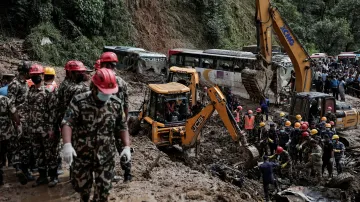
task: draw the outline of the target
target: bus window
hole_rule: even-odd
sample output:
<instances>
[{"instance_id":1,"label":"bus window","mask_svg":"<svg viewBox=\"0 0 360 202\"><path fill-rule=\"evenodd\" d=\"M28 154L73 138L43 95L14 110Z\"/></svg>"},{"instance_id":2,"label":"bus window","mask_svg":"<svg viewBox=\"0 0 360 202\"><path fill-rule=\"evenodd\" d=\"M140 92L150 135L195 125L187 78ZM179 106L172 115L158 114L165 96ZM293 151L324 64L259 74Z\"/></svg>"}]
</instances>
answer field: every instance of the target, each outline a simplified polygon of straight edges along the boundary
<instances>
[{"instance_id":1,"label":"bus window","mask_svg":"<svg viewBox=\"0 0 360 202\"><path fill-rule=\"evenodd\" d=\"M215 69L214 61L212 59L206 58L201 58L201 62L202 68L211 69Z\"/></svg>"},{"instance_id":2,"label":"bus window","mask_svg":"<svg viewBox=\"0 0 360 202\"><path fill-rule=\"evenodd\" d=\"M232 71L233 65L233 61L228 60L224 60L220 59L216 61L218 61L217 69L227 71Z\"/></svg>"},{"instance_id":3,"label":"bus window","mask_svg":"<svg viewBox=\"0 0 360 202\"><path fill-rule=\"evenodd\" d=\"M176 55L171 55L170 58L170 66L177 66L178 65L177 60L178 56Z\"/></svg>"},{"instance_id":4,"label":"bus window","mask_svg":"<svg viewBox=\"0 0 360 202\"><path fill-rule=\"evenodd\" d=\"M199 62L198 58L189 56L185 56L185 66L197 67L198 65L198 60Z\"/></svg>"}]
</instances>

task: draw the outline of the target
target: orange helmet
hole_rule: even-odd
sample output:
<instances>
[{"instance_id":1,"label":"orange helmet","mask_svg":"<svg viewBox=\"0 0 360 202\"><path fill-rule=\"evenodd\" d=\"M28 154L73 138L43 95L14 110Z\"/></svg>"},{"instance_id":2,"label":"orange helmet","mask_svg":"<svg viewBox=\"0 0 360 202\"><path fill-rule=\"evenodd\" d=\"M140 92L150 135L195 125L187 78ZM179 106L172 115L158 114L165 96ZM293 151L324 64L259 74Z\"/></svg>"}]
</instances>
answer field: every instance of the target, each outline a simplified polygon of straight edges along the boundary
<instances>
[{"instance_id":1,"label":"orange helmet","mask_svg":"<svg viewBox=\"0 0 360 202\"><path fill-rule=\"evenodd\" d=\"M280 146L278 146L276 150L276 154L280 154L285 150Z\"/></svg>"},{"instance_id":2,"label":"orange helmet","mask_svg":"<svg viewBox=\"0 0 360 202\"><path fill-rule=\"evenodd\" d=\"M100 59L101 63L106 62L116 62L116 63L118 62L118 58L116 54L113 52L105 52L101 55Z\"/></svg>"},{"instance_id":3,"label":"orange helmet","mask_svg":"<svg viewBox=\"0 0 360 202\"><path fill-rule=\"evenodd\" d=\"M113 94L118 92L118 85L117 85L115 73L111 70L109 69L103 68L101 69L96 71L96 72L92 78L92 81L95 86L97 86L100 91L105 94Z\"/></svg>"},{"instance_id":4,"label":"orange helmet","mask_svg":"<svg viewBox=\"0 0 360 202\"><path fill-rule=\"evenodd\" d=\"M285 126L289 127L290 125L291 127L291 122L290 121L286 121L285 124Z\"/></svg>"},{"instance_id":5,"label":"orange helmet","mask_svg":"<svg viewBox=\"0 0 360 202\"><path fill-rule=\"evenodd\" d=\"M43 66L39 65L41 64L36 64L36 63L32 65L31 66L29 72L30 76L32 74L42 74L44 73L44 69Z\"/></svg>"},{"instance_id":6,"label":"orange helmet","mask_svg":"<svg viewBox=\"0 0 360 202\"><path fill-rule=\"evenodd\" d=\"M322 121L327 121L327 118L326 117L322 117L321 120Z\"/></svg>"},{"instance_id":7,"label":"orange helmet","mask_svg":"<svg viewBox=\"0 0 360 202\"><path fill-rule=\"evenodd\" d=\"M294 128L300 128L301 124L298 122L297 121L294 125Z\"/></svg>"},{"instance_id":8,"label":"orange helmet","mask_svg":"<svg viewBox=\"0 0 360 202\"><path fill-rule=\"evenodd\" d=\"M262 111L261 108L257 108L256 111L256 112L260 113Z\"/></svg>"}]
</instances>

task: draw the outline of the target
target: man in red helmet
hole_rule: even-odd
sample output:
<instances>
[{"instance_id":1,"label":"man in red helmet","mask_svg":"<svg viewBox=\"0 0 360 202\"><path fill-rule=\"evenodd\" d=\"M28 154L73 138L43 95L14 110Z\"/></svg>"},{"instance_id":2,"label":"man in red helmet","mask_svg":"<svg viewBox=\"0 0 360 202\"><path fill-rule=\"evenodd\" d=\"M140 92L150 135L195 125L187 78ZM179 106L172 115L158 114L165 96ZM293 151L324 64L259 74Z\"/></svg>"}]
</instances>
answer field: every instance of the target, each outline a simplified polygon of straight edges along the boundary
<instances>
[{"instance_id":1,"label":"man in red helmet","mask_svg":"<svg viewBox=\"0 0 360 202\"><path fill-rule=\"evenodd\" d=\"M58 145L60 137L55 135L54 132L56 122L55 117L56 117L57 101L56 94L48 90L44 84L43 78L44 76L44 68L38 64L33 64L29 71L30 77L34 84L30 89L27 98L28 101L27 110L28 115L27 120L29 137L32 144L32 150L34 157L37 161L39 176L33 186L34 187L43 184L47 184L51 187L55 186L58 181L57 177L58 157ZM24 153L29 153L28 147L26 146L21 149ZM49 183L47 178L49 174L51 180ZM26 159L22 160L26 162Z\"/></svg>"},{"instance_id":2,"label":"man in red helmet","mask_svg":"<svg viewBox=\"0 0 360 202\"><path fill-rule=\"evenodd\" d=\"M337 119L335 113L333 113L333 111L332 107L327 107L327 111L325 115L326 119L327 117L327 122L333 121L336 126L336 124Z\"/></svg>"},{"instance_id":3,"label":"man in red helmet","mask_svg":"<svg viewBox=\"0 0 360 202\"><path fill-rule=\"evenodd\" d=\"M128 108L129 104L128 93L128 84L119 76L117 76L115 70L117 62L118 64L118 59L116 54L112 52L105 52L101 55L100 60L100 64L101 68L105 68L113 70L116 76L116 81L118 86L118 90L115 94L122 102L123 103L123 107L126 117L127 120L128 116ZM129 169L125 169L124 180L124 181L128 181L131 180L130 170ZM114 143L116 143L116 147L119 153L122 151L122 147L119 140L118 140ZM114 180L112 181L116 182L120 180L120 176L114 176ZM130 162L125 167L125 165L121 167L125 168L127 168L131 167Z\"/></svg>"},{"instance_id":4,"label":"man in red helmet","mask_svg":"<svg viewBox=\"0 0 360 202\"><path fill-rule=\"evenodd\" d=\"M289 153L280 146L279 145L276 149L276 153L268 158L273 159L278 159L279 164L280 162L281 169L281 173L280 173L282 177L288 177L291 183L292 179L292 163L291 158Z\"/></svg>"},{"instance_id":5,"label":"man in red helmet","mask_svg":"<svg viewBox=\"0 0 360 202\"><path fill-rule=\"evenodd\" d=\"M107 201L112 185L111 181L114 174L115 163L114 159L116 151L115 144L116 139L121 139L124 148L120 154L120 156L126 163L131 161L130 143L125 113L123 109L123 103L118 97L113 95L117 93L119 88L116 82L116 78L113 71L105 68L102 68L96 72L92 78L91 91L77 95L72 99L63 119L62 123L63 147L63 157L66 163L72 164L74 177L73 182L74 188L81 196L81 201L85 202L89 201L92 185L94 184L94 197L93 201ZM72 156L76 156L75 160Z\"/></svg>"},{"instance_id":6,"label":"man in red helmet","mask_svg":"<svg viewBox=\"0 0 360 202\"><path fill-rule=\"evenodd\" d=\"M317 179L317 183L315 184L319 184L321 182L322 174L322 163L323 165L322 158L323 152L321 147L320 147L315 139L311 139L309 145L310 145L309 152L309 160L306 164L305 166L310 170L308 172L309 178L311 173L315 173L316 179Z\"/></svg>"}]
</instances>

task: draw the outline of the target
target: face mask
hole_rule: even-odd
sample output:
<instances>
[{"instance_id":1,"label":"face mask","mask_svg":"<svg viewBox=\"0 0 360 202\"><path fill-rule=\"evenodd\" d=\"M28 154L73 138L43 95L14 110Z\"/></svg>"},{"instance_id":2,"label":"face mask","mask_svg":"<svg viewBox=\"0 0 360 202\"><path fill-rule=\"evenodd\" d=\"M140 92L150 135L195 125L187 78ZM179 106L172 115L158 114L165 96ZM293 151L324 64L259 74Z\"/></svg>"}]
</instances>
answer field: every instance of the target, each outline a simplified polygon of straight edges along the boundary
<instances>
[{"instance_id":1,"label":"face mask","mask_svg":"<svg viewBox=\"0 0 360 202\"><path fill-rule=\"evenodd\" d=\"M42 79L40 75L34 75L36 76L32 76L31 79L34 84L36 84L36 85L41 83Z\"/></svg>"},{"instance_id":2,"label":"face mask","mask_svg":"<svg viewBox=\"0 0 360 202\"><path fill-rule=\"evenodd\" d=\"M284 130L280 130L280 133L284 133L286 131Z\"/></svg>"},{"instance_id":3,"label":"face mask","mask_svg":"<svg viewBox=\"0 0 360 202\"><path fill-rule=\"evenodd\" d=\"M331 111L328 111L328 113L331 113Z\"/></svg>"},{"instance_id":4,"label":"face mask","mask_svg":"<svg viewBox=\"0 0 360 202\"><path fill-rule=\"evenodd\" d=\"M104 102L105 102L110 99L110 97L113 95L109 94L105 94L99 91L97 95L98 99Z\"/></svg>"}]
</instances>

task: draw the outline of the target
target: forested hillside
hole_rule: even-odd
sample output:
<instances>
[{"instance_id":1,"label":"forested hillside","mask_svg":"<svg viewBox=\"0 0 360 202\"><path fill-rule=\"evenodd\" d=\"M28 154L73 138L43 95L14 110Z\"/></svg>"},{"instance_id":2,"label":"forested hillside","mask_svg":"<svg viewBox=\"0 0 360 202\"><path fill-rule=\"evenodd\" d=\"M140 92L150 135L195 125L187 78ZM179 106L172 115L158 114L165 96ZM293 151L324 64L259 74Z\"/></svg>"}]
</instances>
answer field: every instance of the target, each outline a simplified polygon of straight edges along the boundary
<instances>
[{"instance_id":1,"label":"forested hillside","mask_svg":"<svg viewBox=\"0 0 360 202\"><path fill-rule=\"evenodd\" d=\"M131 45L165 53L170 48L178 47L197 48L216 48L239 49L243 46L256 43L254 22L255 0L55 0L9 0L0 2L0 40L5 41L9 38L16 38L25 39L25 48L32 59L62 66L68 59L78 59L84 61L87 65L91 65L101 52L102 46L107 45ZM359 49L360 43L358 39L360 35L360 0L276 0L275 2L292 28L310 52L326 52L330 54L335 54L346 50L350 51Z\"/></svg>"}]
</instances>

